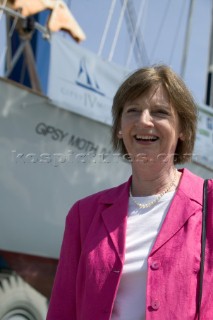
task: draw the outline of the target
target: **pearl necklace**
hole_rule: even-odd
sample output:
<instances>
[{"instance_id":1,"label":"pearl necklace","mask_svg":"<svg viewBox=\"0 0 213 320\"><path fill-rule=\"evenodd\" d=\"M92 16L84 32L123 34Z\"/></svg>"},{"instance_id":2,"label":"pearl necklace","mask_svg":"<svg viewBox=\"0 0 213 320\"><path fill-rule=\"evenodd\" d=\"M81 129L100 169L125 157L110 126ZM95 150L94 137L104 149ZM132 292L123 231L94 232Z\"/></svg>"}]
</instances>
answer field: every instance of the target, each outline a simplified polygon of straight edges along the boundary
<instances>
[{"instance_id":1,"label":"pearl necklace","mask_svg":"<svg viewBox=\"0 0 213 320\"><path fill-rule=\"evenodd\" d=\"M168 186L168 187L161 192L155 199L155 200L152 201L148 203L144 204L137 202L133 196L132 195L132 194L130 189L130 197L137 206L141 209L142 209L148 208L154 205L161 199L164 194L168 192L175 183L177 176L177 170L175 170L174 177L172 181Z\"/></svg>"}]
</instances>

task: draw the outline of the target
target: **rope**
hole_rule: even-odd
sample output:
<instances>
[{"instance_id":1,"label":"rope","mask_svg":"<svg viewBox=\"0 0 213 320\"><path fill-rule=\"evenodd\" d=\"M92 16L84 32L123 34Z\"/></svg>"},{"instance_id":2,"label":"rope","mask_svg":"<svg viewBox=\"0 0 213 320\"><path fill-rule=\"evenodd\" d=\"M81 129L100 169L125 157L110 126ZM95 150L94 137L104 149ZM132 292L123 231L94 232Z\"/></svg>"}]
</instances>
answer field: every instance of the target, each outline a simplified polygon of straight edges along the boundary
<instances>
[{"instance_id":1,"label":"rope","mask_svg":"<svg viewBox=\"0 0 213 320\"><path fill-rule=\"evenodd\" d=\"M121 28L122 23L123 19L127 4L128 0L124 0L122 7L120 16L118 22L115 35L111 48L108 59L108 61L111 61L113 57L115 49L118 39Z\"/></svg>"},{"instance_id":2,"label":"rope","mask_svg":"<svg viewBox=\"0 0 213 320\"><path fill-rule=\"evenodd\" d=\"M109 12L105 26L103 34L101 40L98 52L98 56L101 56L106 40L107 34L109 30L110 25L114 11L116 2L116 0L113 0L111 3L110 9Z\"/></svg>"}]
</instances>

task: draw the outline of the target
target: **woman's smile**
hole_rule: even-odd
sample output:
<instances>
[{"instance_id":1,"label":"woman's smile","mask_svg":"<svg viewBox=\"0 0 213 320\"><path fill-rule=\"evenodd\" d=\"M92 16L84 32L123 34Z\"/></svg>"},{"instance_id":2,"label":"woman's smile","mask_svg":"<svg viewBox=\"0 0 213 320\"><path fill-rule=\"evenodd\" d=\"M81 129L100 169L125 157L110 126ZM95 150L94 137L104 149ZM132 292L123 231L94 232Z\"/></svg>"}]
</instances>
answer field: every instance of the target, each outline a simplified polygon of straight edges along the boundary
<instances>
[{"instance_id":1,"label":"woman's smile","mask_svg":"<svg viewBox=\"0 0 213 320\"><path fill-rule=\"evenodd\" d=\"M138 143L146 145L149 144L153 144L151 143L156 142L159 138L157 136L153 135L135 135L135 138Z\"/></svg>"}]
</instances>

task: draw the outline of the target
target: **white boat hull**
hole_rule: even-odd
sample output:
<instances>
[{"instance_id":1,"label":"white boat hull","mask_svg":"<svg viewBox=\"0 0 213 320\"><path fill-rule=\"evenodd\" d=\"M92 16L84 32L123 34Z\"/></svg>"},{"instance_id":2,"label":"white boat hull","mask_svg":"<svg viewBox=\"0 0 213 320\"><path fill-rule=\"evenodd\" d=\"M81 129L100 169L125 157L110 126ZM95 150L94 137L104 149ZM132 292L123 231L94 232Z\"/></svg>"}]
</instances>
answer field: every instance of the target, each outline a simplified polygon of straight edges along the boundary
<instances>
[{"instance_id":1,"label":"white boat hull","mask_svg":"<svg viewBox=\"0 0 213 320\"><path fill-rule=\"evenodd\" d=\"M0 112L0 144L1 154L0 195L1 199L0 224L0 249L4 250L56 258L58 257L64 228L65 217L69 209L76 200L90 194L123 182L130 176L130 166L116 156L102 156L103 153L113 152L110 145L110 127L90 119L62 109L54 105L45 97L34 94L30 91L1 79L0 84L1 99ZM97 152L96 158L92 155Z\"/></svg>"}]
</instances>

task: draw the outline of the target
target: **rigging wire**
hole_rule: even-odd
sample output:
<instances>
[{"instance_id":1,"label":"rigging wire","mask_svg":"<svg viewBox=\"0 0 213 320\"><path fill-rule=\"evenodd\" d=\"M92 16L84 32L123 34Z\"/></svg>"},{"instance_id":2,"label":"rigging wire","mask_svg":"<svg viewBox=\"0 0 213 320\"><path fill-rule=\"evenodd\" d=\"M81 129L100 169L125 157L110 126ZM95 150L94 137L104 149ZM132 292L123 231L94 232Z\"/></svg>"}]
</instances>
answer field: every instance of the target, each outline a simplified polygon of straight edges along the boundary
<instances>
[{"instance_id":1,"label":"rigging wire","mask_svg":"<svg viewBox=\"0 0 213 320\"><path fill-rule=\"evenodd\" d=\"M154 58L154 54L156 51L162 31L164 25L168 14L171 3L171 2L172 1L168 0L166 4L166 8L164 12L164 14L162 18L160 26L158 30L158 32L156 38L154 42L154 45L151 51L150 60L152 61Z\"/></svg>"},{"instance_id":2,"label":"rigging wire","mask_svg":"<svg viewBox=\"0 0 213 320\"><path fill-rule=\"evenodd\" d=\"M168 61L169 61L170 66L171 65L175 50L177 42L178 37L179 39L180 31L180 27L179 27L182 23L184 15L183 16L183 11L184 13L185 9L187 2L184 0L182 2L182 6L180 11L178 21L179 23L177 24L175 34L173 40L172 46L172 50Z\"/></svg>"},{"instance_id":3,"label":"rigging wire","mask_svg":"<svg viewBox=\"0 0 213 320\"><path fill-rule=\"evenodd\" d=\"M186 29L185 37L184 42L183 54L181 64L181 69L180 73L182 77L183 79L185 75L185 73L186 65L189 48L189 43L191 35L192 23L193 14L193 10L195 2L194 0L190 0L190 3L188 13Z\"/></svg>"},{"instance_id":4,"label":"rigging wire","mask_svg":"<svg viewBox=\"0 0 213 320\"><path fill-rule=\"evenodd\" d=\"M143 38L139 28L138 27L136 31L136 14L134 6L132 0L128 1L127 9L127 13L126 17L127 23L127 30L129 34L130 38L130 46L129 53L134 50L134 53L137 66L139 67L142 65L149 65L149 61L146 50ZM135 34L135 42L133 38L133 37ZM128 53L127 58L128 60L129 55ZM127 60L125 65L126 67L127 65ZM141 7L143 3L141 1ZM142 10L140 6L140 11ZM145 7L145 2L144 5Z\"/></svg>"},{"instance_id":5,"label":"rigging wire","mask_svg":"<svg viewBox=\"0 0 213 320\"><path fill-rule=\"evenodd\" d=\"M117 26L114 39L113 40L113 41L110 52L108 57L108 61L111 61L113 57L115 49L115 48L117 44L118 39L122 24L126 8L128 0L124 0L121 11Z\"/></svg>"},{"instance_id":6,"label":"rigging wire","mask_svg":"<svg viewBox=\"0 0 213 320\"><path fill-rule=\"evenodd\" d=\"M115 5L117 0L113 0L111 3L110 9L109 12L105 26L103 34L101 40L98 52L98 54L96 55L101 56L106 40L106 39L109 29L113 14L114 14Z\"/></svg>"},{"instance_id":7,"label":"rigging wire","mask_svg":"<svg viewBox=\"0 0 213 320\"><path fill-rule=\"evenodd\" d=\"M133 38L131 42L130 48L127 59L126 65L128 68L132 55L133 49L135 45L135 42L137 38L137 36L139 29L142 16L143 12L144 12L144 8L146 0L143 1L142 0L140 5L138 17L136 22L136 26L134 31Z\"/></svg>"}]
</instances>

